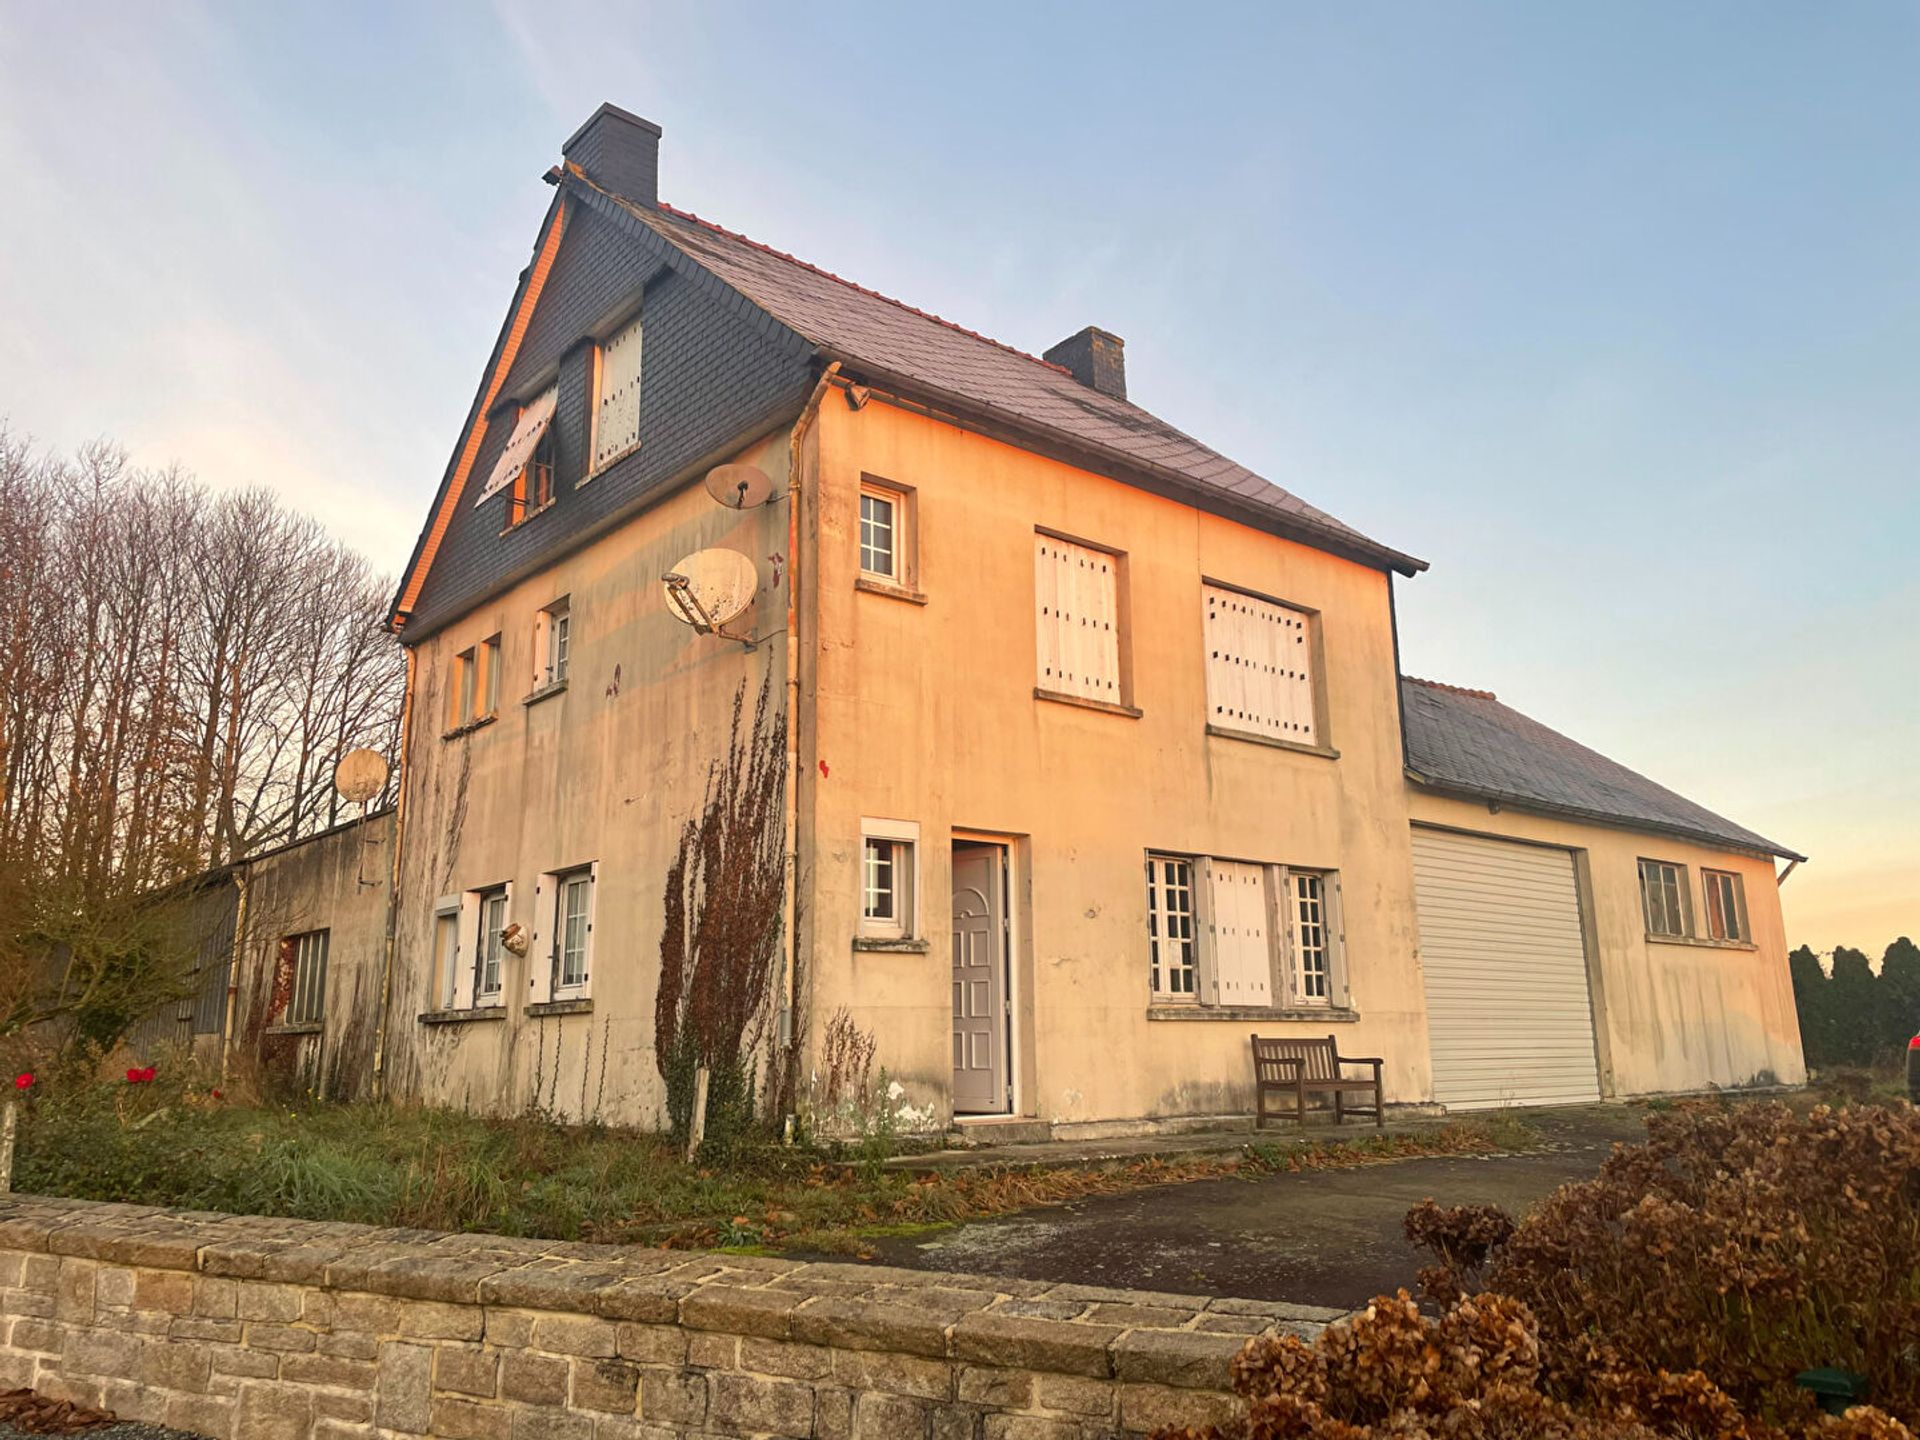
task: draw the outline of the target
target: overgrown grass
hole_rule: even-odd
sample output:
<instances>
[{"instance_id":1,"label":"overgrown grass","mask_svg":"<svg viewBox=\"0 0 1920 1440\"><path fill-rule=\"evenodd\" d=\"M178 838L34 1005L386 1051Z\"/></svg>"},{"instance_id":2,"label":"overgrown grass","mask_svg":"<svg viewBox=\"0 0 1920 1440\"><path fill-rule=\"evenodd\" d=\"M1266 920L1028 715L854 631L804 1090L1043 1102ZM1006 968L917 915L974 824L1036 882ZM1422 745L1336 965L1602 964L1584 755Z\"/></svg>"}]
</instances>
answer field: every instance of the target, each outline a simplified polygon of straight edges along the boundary
<instances>
[{"instance_id":1,"label":"overgrown grass","mask_svg":"<svg viewBox=\"0 0 1920 1440\"><path fill-rule=\"evenodd\" d=\"M1523 1128L1470 1121L1403 1136L1363 1136L1344 1143L1266 1144L1215 1154L1038 1169L964 1169L917 1174L869 1163L846 1165L818 1152L772 1145L740 1145L712 1163L686 1164L662 1136L563 1126L539 1118L489 1119L447 1111L387 1105L236 1105L186 1083L156 1084L50 1087L27 1104L14 1186L29 1193L434 1229L679 1246L786 1247L860 1254L866 1237L1195 1179L1377 1163L1427 1153L1490 1153L1515 1148Z\"/></svg>"}]
</instances>

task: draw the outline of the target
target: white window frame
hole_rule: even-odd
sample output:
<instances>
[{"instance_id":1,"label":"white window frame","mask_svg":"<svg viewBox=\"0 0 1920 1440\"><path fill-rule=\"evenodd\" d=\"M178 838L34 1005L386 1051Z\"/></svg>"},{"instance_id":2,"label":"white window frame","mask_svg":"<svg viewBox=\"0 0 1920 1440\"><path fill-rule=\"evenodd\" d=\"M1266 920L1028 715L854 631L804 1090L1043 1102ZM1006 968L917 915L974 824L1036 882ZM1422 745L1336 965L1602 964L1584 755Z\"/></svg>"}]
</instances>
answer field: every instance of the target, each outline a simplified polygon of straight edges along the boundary
<instances>
[{"instance_id":1,"label":"white window frame","mask_svg":"<svg viewBox=\"0 0 1920 1440\"><path fill-rule=\"evenodd\" d=\"M1202 921L1199 902L1200 880L1198 863L1189 856L1149 852L1147 858L1150 990L1156 1003L1198 1005ZM1184 894L1184 909L1169 904L1171 896Z\"/></svg>"},{"instance_id":2,"label":"white window frame","mask_svg":"<svg viewBox=\"0 0 1920 1440\"><path fill-rule=\"evenodd\" d=\"M1739 872L1702 866L1703 914L1709 939L1730 943L1752 944L1744 893L1744 878ZM1717 910L1720 916L1719 930L1723 933L1716 933L1715 916Z\"/></svg>"},{"instance_id":3,"label":"white window frame","mask_svg":"<svg viewBox=\"0 0 1920 1440\"><path fill-rule=\"evenodd\" d=\"M1346 1013L1352 1009L1339 874L1336 870L1158 850L1147 852L1149 884L1147 928L1149 994L1155 1007L1191 1006L1231 1013ZM1170 989L1160 947L1166 911L1155 892L1161 876L1155 865L1187 864L1191 884L1193 989L1189 994ZM1222 978L1221 948L1252 930L1263 931L1270 974L1269 1001L1250 1005L1224 992L1232 987ZM1216 882L1246 884L1249 866L1260 871L1264 918L1238 903L1233 916L1221 915L1213 892ZM1317 914L1302 907L1303 891L1310 885L1318 889ZM1323 968L1309 969L1314 949L1309 936L1317 928ZM1238 931L1237 936L1222 936L1223 925Z\"/></svg>"},{"instance_id":4,"label":"white window frame","mask_svg":"<svg viewBox=\"0 0 1920 1440\"><path fill-rule=\"evenodd\" d=\"M474 938L474 948L460 979L461 996L467 1003L460 1008L492 1008L504 1005L510 954L500 939L500 934L512 921L512 883L508 882L466 892L461 915L463 928ZM498 949L498 987L490 991L482 987L489 949ZM501 902L500 923L489 936L486 926L489 903L496 899Z\"/></svg>"},{"instance_id":5,"label":"white window frame","mask_svg":"<svg viewBox=\"0 0 1920 1440\"><path fill-rule=\"evenodd\" d=\"M320 1025L325 1019L330 931L326 927L284 936L282 944L287 949L291 963L289 999L279 1023L287 1025Z\"/></svg>"},{"instance_id":6,"label":"white window frame","mask_svg":"<svg viewBox=\"0 0 1920 1440\"><path fill-rule=\"evenodd\" d=\"M590 998L593 969L593 940L597 902L598 861L550 871L540 877L537 904L548 930L544 936L535 935L535 952L545 957L543 972L536 977L534 1002L569 1000ZM565 981L562 970L567 940L565 905L569 888L577 882L584 884L586 901L581 974L577 980Z\"/></svg>"},{"instance_id":7,"label":"white window frame","mask_svg":"<svg viewBox=\"0 0 1920 1440\"><path fill-rule=\"evenodd\" d=\"M538 693L565 685L570 667L572 618L570 596L561 597L537 612L535 622L535 671L533 679L533 692Z\"/></svg>"},{"instance_id":8,"label":"white window frame","mask_svg":"<svg viewBox=\"0 0 1920 1440\"><path fill-rule=\"evenodd\" d=\"M443 896L436 902L433 915L433 959L432 990L429 1009L446 1011L458 1008L461 988L461 938L463 927L461 895Z\"/></svg>"},{"instance_id":9,"label":"white window frame","mask_svg":"<svg viewBox=\"0 0 1920 1440\"><path fill-rule=\"evenodd\" d=\"M917 822L871 818L862 818L858 882L860 902L859 934L865 938L888 940L910 940L916 937L920 859L920 828ZM869 913L871 852L885 846L890 852L890 876L893 914L884 916Z\"/></svg>"},{"instance_id":10,"label":"white window frame","mask_svg":"<svg viewBox=\"0 0 1920 1440\"><path fill-rule=\"evenodd\" d=\"M905 557L907 534L905 497L897 490L869 480L862 483L858 492L856 521L859 568L863 575L889 584L902 585L907 584ZM873 563L878 547L869 543L869 506L886 508L886 548L884 565Z\"/></svg>"},{"instance_id":11,"label":"white window frame","mask_svg":"<svg viewBox=\"0 0 1920 1440\"><path fill-rule=\"evenodd\" d=\"M642 314L638 310L612 330L605 341L595 345L592 353L593 393L590 424L588 480L596 477L640 448L641 393L644 380L644 335ZM610 376L609 352L622 353L628 345L632 347L631 372L628 384L619 396L608 396L606 387L619 376ZM629 432L615 444L602 444L608 423L615 422Z\"/></svg>"},{"instance_id":12,"label":"white window frame","mask_svg":"<svg viewBox=\"0 0 1920 1440\"><path fill-rule=\"evenodd\" d=\"M1687 865L1641 856L1636 864L1646 933L1652 937L1666 939L1686 939L1692 937L1691 883ZM1660 897L1657 915L1649 875L1657 875ZM1679 928L1667 929L1662 925L1670 919Z\"/></svg>"}]
</instances>

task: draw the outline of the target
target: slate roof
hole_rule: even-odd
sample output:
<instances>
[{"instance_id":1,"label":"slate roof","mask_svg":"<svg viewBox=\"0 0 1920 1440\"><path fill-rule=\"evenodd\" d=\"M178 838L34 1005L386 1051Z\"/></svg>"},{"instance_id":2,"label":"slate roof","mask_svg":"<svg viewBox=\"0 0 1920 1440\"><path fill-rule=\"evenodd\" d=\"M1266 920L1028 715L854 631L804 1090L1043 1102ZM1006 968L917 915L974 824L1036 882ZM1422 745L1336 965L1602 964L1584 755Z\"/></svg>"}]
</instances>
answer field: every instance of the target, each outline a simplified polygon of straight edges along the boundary
<instances>
[{"instance_id":1,"label":"slate roof","mask_svg":"<svg viewBox=\"0 0 1920 1440\"><path fill-rule=\"evenodd\" d=\"M897 301L664 203L656 208L634 203L588 184L583 192L616 203L682 252L830 357L848 363L878 385L892 381L921 401L949 401L1108 457L1124 468L1148 472L1179 491L1311 544L1410 575L1427 568L1425 562L1383 545L1190 437L1142 408L1079 384L1064 368Z\"/></svg>"},{"instance_id":2,"label":"slate roof","mask_svg":"<svg viewBox=\"0 0 1920 1440\"><path fill-rule=\"evenodd\" d=\"M1505 705L1491 693L1402 676L1401 685L1408 770L1414 779L1437 789L1535 809L1800 860L1807 858L1712 812Z\"/></svg>"}]
</instances>

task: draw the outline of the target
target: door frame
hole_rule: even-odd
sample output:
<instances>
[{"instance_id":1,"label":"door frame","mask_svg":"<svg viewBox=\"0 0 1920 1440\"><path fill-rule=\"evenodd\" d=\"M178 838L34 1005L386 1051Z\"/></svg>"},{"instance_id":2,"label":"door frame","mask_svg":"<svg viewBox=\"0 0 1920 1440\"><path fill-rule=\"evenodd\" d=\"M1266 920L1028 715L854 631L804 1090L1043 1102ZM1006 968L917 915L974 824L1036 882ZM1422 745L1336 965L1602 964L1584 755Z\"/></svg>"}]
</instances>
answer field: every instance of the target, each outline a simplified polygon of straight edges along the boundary
<instances>
[{"instance_id":1,"label":"door frame","mask_svg":"<svg viewBox=\"0 0 1920 1440\"><path fill-rule=\"evenodd\" d=\"M1022 1062L1022 1044L1025 1034L1026 993L1016 959L1024 942L1025 890L1016 886L1023 874L1018 861L1018 837L1009 834L956 827L951 831L947 855L949 910L951 906L954 845L959 844L990 846L1000 850L1004 920L1001 959L1005 1011L1004 1044L1008 1079L1006 1108L997 1111L953 1113L955 1124L991 1122L1026 1113L1026 1067Z\"/></svg>"}]
</instances>

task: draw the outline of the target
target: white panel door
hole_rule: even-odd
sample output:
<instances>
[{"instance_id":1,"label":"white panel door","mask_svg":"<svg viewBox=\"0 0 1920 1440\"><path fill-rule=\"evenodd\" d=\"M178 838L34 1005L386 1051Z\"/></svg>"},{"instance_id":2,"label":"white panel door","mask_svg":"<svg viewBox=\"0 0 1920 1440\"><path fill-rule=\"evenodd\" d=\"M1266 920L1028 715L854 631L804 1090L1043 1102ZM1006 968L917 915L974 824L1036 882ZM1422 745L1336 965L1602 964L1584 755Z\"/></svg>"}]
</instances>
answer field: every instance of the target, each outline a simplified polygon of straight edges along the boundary
<instances>
[{"instance_id":1,"label":"white panel door","mask_svg":"<svg viewBox=\"0 0 1920 1440\"><path fill-rule=\"evenodd\" d=\"M1458 1110L1508 1105L1586 1103L1600 1099L1592 1009L1573 856L1564 850L1415 827L1412 832L1415 885L1436 1101Z\"/></svg>"},{"instance_id":2,"label":"white panel door","mask_svg":"<svg viewBox=\"0 0 1920 1440\"><path fill-rule=\"evenodd\" d=\"M957 1113L1006 1113L1010 1108L1006 973L1004 849L998 845L955 846L952 864L952 1105Z\"/></svg>"}]
</instances>

